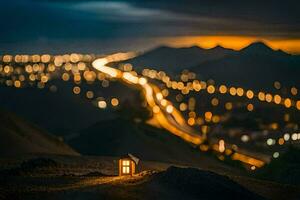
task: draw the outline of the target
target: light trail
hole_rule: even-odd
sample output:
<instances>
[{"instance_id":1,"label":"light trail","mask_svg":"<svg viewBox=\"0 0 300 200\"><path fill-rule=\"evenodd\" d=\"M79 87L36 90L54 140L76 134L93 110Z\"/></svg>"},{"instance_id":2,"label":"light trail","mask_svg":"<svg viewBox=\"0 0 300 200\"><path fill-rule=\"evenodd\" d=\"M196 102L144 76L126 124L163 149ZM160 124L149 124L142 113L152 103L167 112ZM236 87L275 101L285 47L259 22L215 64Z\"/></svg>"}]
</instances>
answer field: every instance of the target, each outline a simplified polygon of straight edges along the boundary
<instances>
[{"instance_id":1,"label":"light trail","mask_svg":"<svg viewBox=\"0 0 300 200\"><path fill-rule=\"evenodd\" d=\"M167 73L163 71L157 72L156 70L148 69L144 69L142 73L145 77L147 77L151 79L155 79L162 82L168 88L172 88L172 89L181 91L182 94L187 95L190 91L201 92L207 92L207 94L213 94L217 93L222 95L226 95L230 94L231 96L240 97L245 97L251 100L255 98L262 103L272 103L275 105L281 105L288 109L293 108L300 110L300 99L293 99L289 97L283 97L278 94L272 94L267 92L259 91L255 92L251 89L245 89L241 87L221 85L217 86L213 84L209 84L204 81L199 80L195 79L194 81L185 83L181 81L172 80L167 74ZM163 76L160 76L159 73L163 73ZM297 88L293 87L296 89L293 89L297 91Z\"/></svg>"},{"instance_id":2,"label":"light trail","mask_svg":"<svg viewBox=\"0 0 300 200\"><path fill-rule=\"evenodd\" d=\"M105 58L100 58L95 60L92 64L94 68L106 74L107 74L113 78L117 78L130 84L137 86L142 87L145 93L145 98L152 111L155 106L160 108L156 114L155 112L153 116L160 125L160 126L186 141L195 145L198 145L204 142L203 138L194 131L194 133L190 130L192 132L188 132L184 129L191 129L187 125L183 123L184 119L179 113L181 113L175 108L173 108L172 112L168 113L164 107L160 104L157 104L155 100L157 94L161 92L159 88L154 86L154 85L147 82L143 77L139 77L132 74L128 72L123 72L117 69L110 67L106 66L111 59L107 59L107 57L103 57ZM115 57L114 62L120 61L129 59L125 54L121 58ZM185 127L181 125L187 126Z\"/></svg>"},{"instance_id":3,"label":"light trail","mask_svg":"<svg viewBox=\"0 0 300 200\"><path fill-rule=\"evenodd\" d=\"M213 150L221 154L224 152L214 147L218 142L214 141L214 137L209 139L209 144L202 144L209 126L203 125L204 120L209 123L220 123L220 116L215 116L209 111L206 112L203 118L199 116L200 122L196 122L195 102L190 109L186 103L181 103L179 107L181 111L177 110L173 103L165 98L168 94L168 89L160 90L159 85L150 79L158 80L165 84L166 88L180 91L183 95L187 95L191 91L199 92L203 91L209 94L220 94L246 98L250 101L255 99L264 103L273 103L276 105L281 105L288 109L296 109L300 110L300 100L295 99L299 90L294 85L290 90L290 97L283 93L274 94L265 92L261 90L256 91L240 87L224 85L215 85L213 82L200 80L196 80L196 74L192 72L182 73L180 77L181 81L174 80L163 71L158 71L151 69L144 68L141 76L132 70L132 65L127 63L122 66L124 70L119 70L108 66L109 63L124 61L137 56L137 53L119 53L113 54L97 59L91 54L79 54L75 53L62 55L52 55L47 54L39 55L8 55L0 56L0 83L9 87L24 88L26 85L35 86L42 90L48 82L61 75L62 81L68 81L72 79L77 85L73 87L73 93L77 95L83 92L79 85L84 79L87 83L92 83L97 80L102 81L102 87L108 87L108 79L117 80L142 90L149 107L153 112L153 117L146 122L153 126L164 129L188 142L199 146L201 151ZM241 161L258 167L265 163L269 162L264 155L238 148L239 153L234 153L230 155L232 159L236 159ZM191 110L188 121L182 116L182 112L188 109ZM105 99L98 102L98 107L103 109L107 107ZM192 126L196 124L201 125L202 137ZM86 98L92 99L95 94L91 91L86 91ZM225 105L226 110L232 110L232 102L227 102ZM275 81L274 86L278 91L281 87L281 82ZM52 85L48 88L52 92L56 92L57 87L51 82ZM253 112L253 104L248 101L247 110ZM285 140L283 137L278 139L278 144L283 145ZM98 72L89 69L91 61L94 67ZM228 144L226 150L231 150L233 145ZM248 159L254 157L258 157L265 162L262 162L256 159ZM286 114L284 120L289 121L289 114ZM218 98L216 103L210 102L214 106L219 105ZM112 103L113 107L118 104Z\"/></svg>"},{"instance_id":4,"label":"light trail","mask_svg":"<svg viewBox=\"0 0 300 200\"><path fill-rule=\"evenodd\" d=\"M140 77L129 72L123 72L120 70L107 66L106 65L112 60L115 62L126 60L130 57L132 58L132 54L128 55L124 54L121 57L112 55L107 57L97 59L91 64L94 68L112 77L133 85L143 89L147 103L153 112L153 118L156 120L151 120L159 124L159 126L167 130L171 133L179 137L185 141L193 144L198 145L202 144L206 140L202 136L198 135L196 131L186 124L185 120L179 111L173 106L171 102L161 97L161 92L159 88L155 85L148 82L144 77ZM264 161L254 158L244 154L235 152L232 156L232 159L240 161L256 167L261 167L264 165ZM166 108L171 105L172 107L171 112ZM161 102L164 101L164 103Z\"/></svg>"}]
</instances>

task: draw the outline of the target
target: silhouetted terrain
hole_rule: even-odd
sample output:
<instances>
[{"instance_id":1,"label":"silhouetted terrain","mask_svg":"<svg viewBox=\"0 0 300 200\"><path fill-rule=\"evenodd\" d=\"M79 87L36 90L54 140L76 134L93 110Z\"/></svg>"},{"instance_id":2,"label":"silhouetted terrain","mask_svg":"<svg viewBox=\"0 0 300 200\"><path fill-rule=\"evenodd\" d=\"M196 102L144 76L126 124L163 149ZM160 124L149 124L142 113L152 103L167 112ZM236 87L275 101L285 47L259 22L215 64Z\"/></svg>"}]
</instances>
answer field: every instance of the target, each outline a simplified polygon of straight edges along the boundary
<instances>
[{"instance_id":1,"label":"silhouetted terrain","mask_svg":"<svg viewBox=\"0 0 300 200\"><path fill-rule=\"evenodd\" d=\"M39 89L35 87L30 87L19 89L9 87L1 86L0 89L1 96L0 101L1 107L11 111L25 118L50 131L51 133L65 137L66 136L79 133L78 131L91 125L102 119L107 119L114 118L116 115L110 110L97 109L97 103L96 98L106 96L114 96L119 98L119 101L125 101L129 99L136 100L135 95L127 95L133 91L118 83L111 83L110 87L105 89L101 87L100 83L91 85L86 83L81 83L81 94L76 96L73 92L74 83L66 82L59 80L55 80L50 82L49 86L43 89ZM86 98L86 91L94 91L95 99L92 101ZM49 91L50 85L54 85L58 88L56 92Z\"/></svg>"},{"instance_id":2,"label":"silhouetted terrain","mask_svg":"<svg viewBox=\"0 0 300 200\"><path fill-rule=\"evenodd\" d=\"M191 168L184 168L170 167L165 171L158 174L151 180L144 184L146 188L159 188L158 193L152 194L147 195L148 199L157 199L164 195L164 199L220 199L218 198L227 199L243 199L247 200L254 199L265 199L255 194L254 194L238 184L234 182L227 177L218 175L214 173Z\"/></svg>"},{"instance_id":3,"label":"silhouetted terrain","mask_svg":"<svg viewBox=\"0 0 300 200\"><path fill-rule=\"evenodd\" d=\"M132 63L135 69L139 70L143 67L153 68L159 70L165 70L167 73L176 74L184 69L188 69L197 73L197 77L204 80L211 79L215 80L217 84L224 83L228 85L234 85L252 88L255 89L271 89L273 85L274 81L280 81L283 85L292 86L300 84L299 78L297 76L300 72L300 56L287 54L281 51L277 51L273 50L260 41L252 44L245 48L239 51L235 51L218 46L211 49L204 49L195 46L187 48L174 48L162 46L147 52L127 62Z\"/></svg>"},{"instance_id":4,"label":"silhouetted terrain","mask_svg":"<svg viewBox=\"0 0 300 200\"><path fill-rule=\"evenodd\" d=\"M257 174L258 177L261 178L269 180L286 184L299 185L300 185L300 151L298 148L294 147L291 146L286 152L277 159L273 159L270 163L261 169Z\"/></svg>"},{"instance_id":5,"label":"silhouetted terrain","mask_svg":"<svg viewBox=\"0 0 300 200\"><path fill-rule=\"evenodd\" d=\"M67 145L54 136L50 134L38 127L22 119L11 113L4 111L0 110L0 156L4 157L15 156L20 156L30 154L50 154L73 155L80 155Z\"/></svg>"},{"instance_id":6,"label":"silhouetted terrain","mask_svg":"<svg viewBox=\"0 0 300 200\"><path fill-rule=\"evenodd\" d=\"M164 46L162 46L157 48L150 50L139 56L127 61L130 63L138 70L142 69L143 67L147 67L159 70L164 70L169 73L176 73L180 72L184 69L186 69L207 61L214 60L218 59L235 52L232 50L223 48L219 46L211 49L202 49L201 47L195 46L184 48L175 48Z\"/></svg>"},{"instance_id":7,"label":"silhouetted terrain","mask_svg":"<svg viewBox=\"0 0 300 200\"><path fill-rule=\"evenodd\" d=\"M142 123L138 123L120 118L116 118L118 119L101 121L92 126L87 129L81 131L79 136L69 141L70 145L82 154L87 155L121 156L126 152L134 154L142 160L149 160L165 162L187 164L200 166L206 169L214 169L218 171L230 171L231 169L209 155L201 153L198 149L194 148L180 139L161 129L158 129ZM240 172L237 168L235 172L240 173Z\"/></svg>"},{"instance_id":8,"label":"silhouetted terrain","mask_svg":"<svg viewBox=\"0 0 300 200\"><path fill-rule=\"evenodd\" d=\"M280 51L274 51L262 43L254 43L238 52L225 56L221 58L205 62L191 68L191 70L201 75L206 79L210 78L214 80L218 83L223 83L241 86L256 89L274 90L273 85L274 81L279 81L282 85L290 87L300 84L297 74L300 74L300 56L293 56Z\"/></svg>"}]
</instances>

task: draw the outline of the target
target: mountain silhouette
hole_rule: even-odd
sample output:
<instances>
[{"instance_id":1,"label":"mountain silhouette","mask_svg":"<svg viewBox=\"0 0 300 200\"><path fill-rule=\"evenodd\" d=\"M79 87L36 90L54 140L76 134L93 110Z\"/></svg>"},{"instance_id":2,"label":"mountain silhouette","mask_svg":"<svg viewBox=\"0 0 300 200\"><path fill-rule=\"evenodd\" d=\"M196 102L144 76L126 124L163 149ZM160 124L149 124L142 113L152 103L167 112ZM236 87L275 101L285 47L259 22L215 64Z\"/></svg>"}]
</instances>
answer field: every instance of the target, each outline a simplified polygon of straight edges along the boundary
<instances>
[{"instance_id":1,"label":"mountain silhouette","mask_svg":"<svg viewBox=\"0 0 300 200\"><path fill-rule=\"evenodd\" d=\"M16 115L6 111L0 110L0 121L1 119L0 128L0 156L19 156L29 154L48 154L71 155L79 155L77 152L54 136L48 133L44 130L33 124L24 120Z\"/></svg>"},{"instance_id":2,"label":"mountain silhouette","mask_svg":"<svg viewBox=\"0 0 300 200\"><path fill-rule=\"evenodd\" d=\"M273 85L274 81L279 81L284 85L290 87L300 83L297 75L300 71L300 56L288 54L280 50L274 50L262 42L255 42L244 48L239 51L235 51L218 46L211 49L205 49L195 46L184 48L175 48L163 46L157 48L149 51L131 60L125 61L132 63L136 69L140 70L143 67L165 71L176 75L184 69L187 69L197 73L197 77L205 80L210 79L214 79L217 83L234 84L239 86L248 87L256 89L273 89Z\"/></svg>"},{"instance_id":3,"label":"mountain silhouette","mask_svg":"<svg viewBox=\"0 0 300 200\"><path fill-rule=\"evenodd\" d=\"M134 69L140 70L144 67L155 68L153 69L164 70L170 73L176 73L180 72L184 69L191 67L203 62L216 59L221 58L225 56L234 52L233 50L223 48L219 46L211 49L204 49L197 46L188 47L182 48L175 48L164 46L160 46L160 47L150 50L139 56L130 60L126 61L134 65Z\"/></svg>"},{"instance_id":4,"label":"mountain silhouette","mask_svg":"<svg viewBox=\"0 0 300 200\"><path fill-rule=\"evenodd\" d=\"M287 55L289 54L282 52L284 51L279 50L275 51L264 43L262 42L255 42L244 48L240 50L242 53L247 54L252 54L265 55L269 55L274 54L278 56L282 55Z\"/></svg>"},{"instance_id":5,"label":"mountain silhouette","mask_svg":"<svg viewBox=\"0 0 300 200\"><path fill-rule=\"evenodd\" d=\"M284 86L292 87L291 86L299 85L300 82L297 76L300 72L300 56L287 54L281 51L275 51L262 43L254 43L245 48L240 51L233 54L227 55L221 58L205 62L191 68L191 71L194 71L204 79L214 79L218 84L222 83L235 85L257 89L264 89L273 90L273 83L278 80Z\"/></svg>"}]
</instances>

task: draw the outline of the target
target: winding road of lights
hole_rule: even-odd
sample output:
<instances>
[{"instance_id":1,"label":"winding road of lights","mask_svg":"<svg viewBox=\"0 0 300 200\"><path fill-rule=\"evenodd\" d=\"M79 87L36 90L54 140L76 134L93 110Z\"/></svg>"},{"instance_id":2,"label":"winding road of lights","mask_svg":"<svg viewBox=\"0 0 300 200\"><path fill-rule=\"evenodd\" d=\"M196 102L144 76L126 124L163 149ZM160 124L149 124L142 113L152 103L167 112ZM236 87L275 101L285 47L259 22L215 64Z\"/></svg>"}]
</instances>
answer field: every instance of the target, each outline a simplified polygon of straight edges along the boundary
<instances>
[{"instance_id":1,"label":"winding road of lights","mask_svg":"<svg viewBox=\"0 0 300 200\"><path fill-rule=\"evenodd\" d=\"M109 64L109 59L106 57L97 59L91 64L94 68L112 77L112 78L116 78L138 87L142 87L144 91L146 101L148 105L153 112L153 117L154 121L167 130L171 133L179 137L187 142L191 143L195 145L201 145L205 139L189 126L185 123L185 119L182 117L181 112L174 107L171 102L164 99L159 88L156 86L148 82L146 78L135 75L129 72L123 72L117 69L105 65ZM265 164L264 161L245 155L241 153L235 152L232 156L232 160L238 160L242 162L246 163L254 167L261 167ZM113 58L113 61L116 62L129 59L128 58L125 53L121 58L117 56ZM225 151L225 141L223 145L222 143L223 148L212 148L221 153Z\"/></svg>"},{"instance_id":2,"label":"winding road of lights","mask_svg":"<svg viewBox=\"0 0 300 200\"><path fill-rule=\"evenodd\" d=\"M189 104L181 103L179 107L181 111L177 110L172 102L166 99L169 92L167 89L162 90L154 83L149 79L156 79L162 81L167 88L181 91L181 96L187 94L191 91L203 91L212 94L218 93L223 94L228 94L238 97L245 97L250 100L256 98L261 102L272 103L279 105L283 105L288 109L296 108L300 111L300 102L291 98L284 98L277 94L273 94L262 92L256 92L237 87L222 85L218 87L213 84L215 82L195 80L196 76L192 74L191 79L185 74L181 75L183 81L173 81L165 72L148 69L144 69L142 75L138 75L135 71L131 71L133 66L129 64L124 64L124 70L120 70L108 66L108 63L127 60L136 56L136 53L118 53L95 59L94 55L73 54L69 54L53 56L47 54L41 55L17 55L14 57L10 55L3 55L0 69L1 81L8 86L12 86L16 88L22 88L27 84L33 84L42 89L52 78L54 74L59 75L63 81L73 80L77 84L84 80L90 84L97 80L101 81L102 87L108 87L109 83L108 79L117 80L135 87L142 90L149 109L153 111L153 117L148 122L152 125L163 128L187 142L190 143L204 151L211 149L218 152L222 155L229 155L232 159L241 161L250 165L254 168L263 166L265 162L244 154L241 149L233 148L234 146L223 140L205 146L204 141L206 140L205 129L209 128L205 125L201 126L202 136L192 126L197 123L196 112L189 112L189 120L185 120L181 112L188 109L191 110L190 103L195 107L195 99L190 98ZM220 116L215 115L207 110L203 119L216 123L220 121ZM105 109L108 105L104 98L99 98L97 103L99 108ZM78 95L84 91L77 85L73 87L73 93ZM88 99L92 99L95 94L91 91L87 91L85 94ZM111 101L111 106L116 106L120 103L114 97ZM231 110L233 106L231 102L227 102L225 106L227 110ZM215 106L219 105L218 98L211 100L211 104ZM286 135L278 141L279 144L284 143L288 136ZM25 65L22 70L20 66L13 67L12 63L21 64ZM248 111L254 110L253 104L247 104ZM291 91L294 96L298 93L297 88L292 88ZM57 86L53 85L48 88L52 91L57 90ZM92 67L98 71L91 70L87 63L92 63ZM296 134L289 136L294 140ZM61 69L62 73L55 73ZM25 83L26 79L30 83Z\"/></svg>"}]
</instances>

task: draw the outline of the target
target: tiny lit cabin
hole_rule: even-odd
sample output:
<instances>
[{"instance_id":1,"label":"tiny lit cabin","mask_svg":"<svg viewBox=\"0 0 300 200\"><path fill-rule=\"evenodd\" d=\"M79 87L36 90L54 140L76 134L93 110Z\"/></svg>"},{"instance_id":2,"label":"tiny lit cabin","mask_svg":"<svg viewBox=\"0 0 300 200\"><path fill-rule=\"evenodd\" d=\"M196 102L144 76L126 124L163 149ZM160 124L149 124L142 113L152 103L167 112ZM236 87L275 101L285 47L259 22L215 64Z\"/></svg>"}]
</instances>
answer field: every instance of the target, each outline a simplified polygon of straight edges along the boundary
<instances>
[{"instance_id":1,"label":"tiny lit cabin","mask_svg":"<svg viewBox=\"0 0 300 200\"><path fill-rule=\"evenodd\" d=\"M139 160L139 159L131 154L126 154L128 155L122 156L119 160L119 176L129 175L131 176L135 174L136 172L136 168L138 164Z\"/></svg>"}]
</instances>

